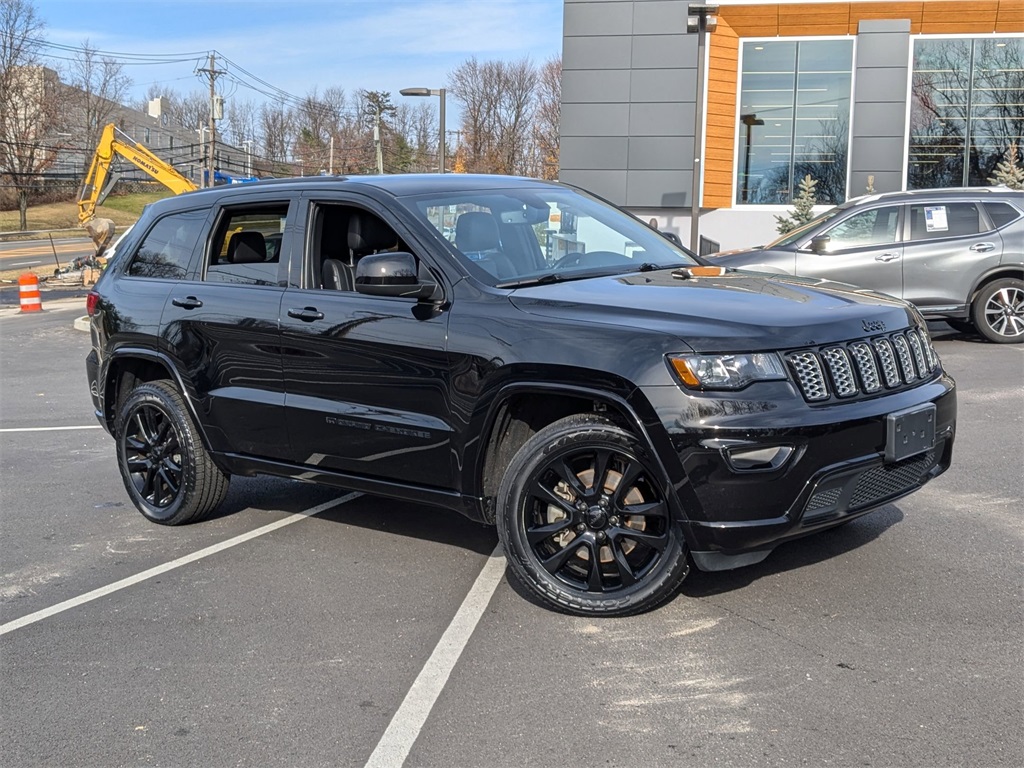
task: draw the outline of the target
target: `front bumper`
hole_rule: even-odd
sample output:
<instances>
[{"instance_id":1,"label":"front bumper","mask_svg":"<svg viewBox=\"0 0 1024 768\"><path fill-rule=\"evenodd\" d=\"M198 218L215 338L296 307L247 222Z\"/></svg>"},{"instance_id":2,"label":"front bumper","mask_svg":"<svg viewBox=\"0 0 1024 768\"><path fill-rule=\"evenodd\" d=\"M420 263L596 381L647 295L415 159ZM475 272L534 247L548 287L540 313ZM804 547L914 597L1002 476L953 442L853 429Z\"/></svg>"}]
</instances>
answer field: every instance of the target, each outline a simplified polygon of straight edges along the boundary
<instances>
[{"instance_id":1,"label":"front bumper","mask_svg":"<svg viewBox=\"0 0 1024 768\"><path fill-rule=\"evenodd\" d=\"M680 517L694 560L702 570L721 570L755 563L765 558L780 543L840 524L911 493L947 469L951 461L957 411L955 385L951 378L942 376L912 389L861 401L815 407L801 401L787 384L778 383L772 393L762 390L763 397L693 397L672 388L656 387L644 393L652 400L668 442L666 468L675 489ZM931 448L898 461L886 461L887 415L927 403L935 404L935 442ZM789 459L779 467L765 466L743 469L730 459L730 449L754 450L783 446L789 451Z\"/></svg>"}]
</instances>

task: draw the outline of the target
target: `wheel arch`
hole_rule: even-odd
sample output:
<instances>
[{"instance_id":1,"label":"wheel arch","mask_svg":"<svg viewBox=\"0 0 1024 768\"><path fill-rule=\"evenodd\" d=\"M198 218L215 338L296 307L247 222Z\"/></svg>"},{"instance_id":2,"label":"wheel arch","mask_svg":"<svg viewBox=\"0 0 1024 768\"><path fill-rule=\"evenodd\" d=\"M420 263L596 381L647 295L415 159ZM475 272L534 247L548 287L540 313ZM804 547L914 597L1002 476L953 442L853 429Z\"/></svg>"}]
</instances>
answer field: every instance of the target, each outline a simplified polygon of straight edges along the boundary
<instances>
[{"instance_id":1,"label":"wheel arch","mask_svg":"<svg viewBox=\"0 0 1024 768\"><path fill-rule=\"evenodd\" d=\"M1024 265L1018 264L1001 264L992 268L977 278L970 291L967 301L968 313L970 313L972 306L978 295L987 285L996 280L1001 279L1008 278L1024 280Z\"/></svg>"},{"instance_id":2,"label":"wheel arch","mask_svg":"<svg viewBox=\"0 0 1024 768\"><path fill-rule=\"evenodd\" d=\"M483 499L482 512L485 523L495 523L494 499L503 474L515 454L530 437L544 427L566 416L581 413L599 413L631 432L646 446L666 488L672 487L669 474L655 445L647 425L632 401L619 394L578 384L558 383L522 382L505 384L495 395L484 416L479 449L474 460L465 466L470 475L464 478L464 488L473 495Z\"/></svg>"},{"instance_id":3,"label":"wheel arch","mask_svg":"<svg viewBox=\"0 0 1024 768\"><path fill-rule=\"evenodd\" d=\"M198 417L193 400L180 374L167 356L155 350L143 348L122 347L113 353L108 360L103 375L103 418L109 432L114 435L117 415L125 395L136 383L165 379L172 381L182 395L184 401L205 445L209 446L201 421Z\"/></svg>"}]
</instances>

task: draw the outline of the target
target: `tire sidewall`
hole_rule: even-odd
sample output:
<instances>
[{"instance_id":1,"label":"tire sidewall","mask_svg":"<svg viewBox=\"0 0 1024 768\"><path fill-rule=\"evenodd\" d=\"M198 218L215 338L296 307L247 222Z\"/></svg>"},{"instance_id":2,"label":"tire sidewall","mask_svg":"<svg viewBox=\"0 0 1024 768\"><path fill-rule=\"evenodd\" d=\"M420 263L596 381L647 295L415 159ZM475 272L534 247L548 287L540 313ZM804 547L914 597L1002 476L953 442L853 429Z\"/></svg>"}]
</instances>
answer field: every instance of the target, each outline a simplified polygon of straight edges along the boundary
<instances>
[{"instance_id":1,"label":"tire sidewall","mask_svg":"<svg viewBox=\"0 0 1024 768\"><path fill-rule=\"evenodd\" d=\"M1006 336L995 331L988 323L985 316L985 307L995 293L1004 288L1014 288L1018 290L1024 290L1024 281L1011 278L1003 278L994 281L983 288L976 298L972 310L972 321L977 331L988 340L995 343L1024 343L1024 335L1014 336Z\"/></svg>"},{"instance_id":2,"label":"tire sidewall","mask_svg":"<svg viewBox=\"0 0 1024 768\"><path fill-rule=\"evenodd\" d=\"M133 389L125 400L118 415L116 434L116 449L119 469L126 489L133 503L146 518L153 522L171 526L182 519L191 517L193 510L186 508L193 496L196 483L196 466L193 442L196 436L181 411L181 407L169 393L164 385L157 383L146 383ZM181 457L182 476L178 494L172 503L165 507L156 507L145 500L136 488L127 467L125 425L135 410L143 406L154 407L163 413L170 421L177 436Z\"/></svg>"},{"instance_id":3,"label":"tire sidewall","mask_svg":"<svg viewBox=\"0 0 1024 768\"><path fill-rule=\"evenodd\" d=\"M670 597L688 572L687 552L682 531L674 514L670 511L668 545L651 571L638 584L599 596L574 589L546 570L540 563L526 537L526 489L552 460L577 451L583 447L610 448L643 463L648 478L672 509L671 501L648 453L633 435L607 421L596 419L583 424L555 424L539 432L524 444L511 461L499 487L496 523L509 565L517 579L542 601L560 610L578 614L611 616L632 614L651 609Z\"/></svg>"}]
</instances>

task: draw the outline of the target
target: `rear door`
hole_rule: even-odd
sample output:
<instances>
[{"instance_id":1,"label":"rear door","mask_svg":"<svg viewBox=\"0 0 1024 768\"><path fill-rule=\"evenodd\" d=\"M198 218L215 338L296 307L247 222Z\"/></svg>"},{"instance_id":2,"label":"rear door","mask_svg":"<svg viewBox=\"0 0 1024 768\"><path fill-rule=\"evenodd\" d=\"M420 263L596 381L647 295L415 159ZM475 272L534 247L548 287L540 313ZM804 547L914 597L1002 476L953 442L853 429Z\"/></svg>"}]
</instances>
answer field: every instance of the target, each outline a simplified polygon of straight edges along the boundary
<instances>
[{"instance_id":1,"label":"rear door","mask_svg":"<svg viewBox=\"0 0 1024 768\"><path fill-rule=\"evenodd\" d=\"M826 250L820 253L811 251L808 243L799 249L796 256L796 275L817 277L844 282L899 297L903 291L902 259L903 247L899 240L900 205L891 205L864 209L860 209L840 220L820 234L827 235L829 239Z\"/></svg>"},{"instance_id":2,"label":"rear door","mask_svg":"<svg viewBox=\"0 0 1024 768\"><path fill-rule=\"evenodd\" d=\"M367 296L322 279L324 260L329 260L332 268L353 271L360 257L371 251L398 250L413 252L425 267L423 245L419 245L409 229L373 200L354 194L339 194L312 199L304 216L306 257L299 279L285 293L281 314L283 367L292 461L310 467L382 480L448 489L454 488L451 448L452 416L449 407L449 370L446 342L448 315L444 304L432 305L413 299ZM361 217L360 232L374 234L361 248L350 248L349 232L354 217Z\"/></svg>"},{"instance_id":3,"label":"rear door","mask_svg":"<svg viewBox=\"0 0 1024 768\"><path fill-rule=\"evenodd\" d=\"M235 453L282 460L287 452L287 436L284 420L284 394L281 370L279 317L286 266L281 259L282 248L266 247L279 236L287 237L286 226L295 204L287 197L262 195L231 198L211 215L204 243L203 257L189 279L177 283L166 302L162 320L162 339L166 350L186 380L213 451Z\"/></svg>"},{"instance_id":4,"label":"rear door","mask_svg":"<svg viewBox=\"0 0 1024 768\"><path fill-rule=\"evenodd\" d=\"M914 202L906 206L908 213L905 229L904 270L904 298L922 308L952 308L964 306L975 278L1000 263L1004 243L977 202L944 202Z\"/></svg>"}]
</instances>

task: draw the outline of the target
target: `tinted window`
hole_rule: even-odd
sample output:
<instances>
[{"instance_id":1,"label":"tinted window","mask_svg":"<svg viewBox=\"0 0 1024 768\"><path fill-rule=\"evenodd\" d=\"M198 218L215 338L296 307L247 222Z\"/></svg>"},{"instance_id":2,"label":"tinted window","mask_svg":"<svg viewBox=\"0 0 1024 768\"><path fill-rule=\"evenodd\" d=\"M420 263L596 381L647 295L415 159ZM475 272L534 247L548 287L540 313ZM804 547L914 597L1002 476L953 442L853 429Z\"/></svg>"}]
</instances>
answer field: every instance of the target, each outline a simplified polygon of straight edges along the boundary
<instances>
[{"instance_id":1,"label":"tinted window","mask_svg":"<svg viewBox=\"0 0 1024 768\"><path fill-rule=\"evenodd\" d=\"M207 214L206 210L198 210L172 214L159 220L144 238L126 273L132 276L165 279L182 279L187 274L190 260Z\"/></svg>"},{"instance_id":2,"label":"tinted window","mask_svg":"<svg viewBox=\"0 0 1024 768\"><path fill-rule=\"evenodd\" d=\"M985 202L985 207L993 224L996 228L1000 228L1013 221L1021 215L1017 209L1007 203L993 202Z\"/></svg>"},{"instance_id":3,"label":"tinted window","mask_svg":"<svg viewBox=\"0 0 1024 768\"><path fill-rule=\"evenodd\" d=\"M934 204L920 203L909 206L911 221L911 239L915 241L976 234L982 231L979 215L980 211L975 203L960 203Z\"/></svg>"},{"instance_id":4,"label":"tinted window","mask_svg":"<svg viewBox=\"0 0 1024 768\"><path fill-rule=\"evenodd\" d=\"M211 245L209 262L204 279L211 281L258 285L277 285L281 236L287 215L288 205L283 203L231 210L225 215L216 229Z\"/></svg>"},{"instance_id":5,"label":"tinted window","mask_svg":"<svg viewBox=\"0 0 1024 768\"><path fill-rule=\"evenodd\" d=\"M876 245L890 244L896 241L899 212L899 206L890 206L858 212L839 223L825 233L830 237L828 251L834 251Z\"/></svg>"}]
</instances>

